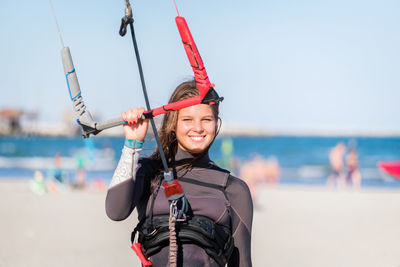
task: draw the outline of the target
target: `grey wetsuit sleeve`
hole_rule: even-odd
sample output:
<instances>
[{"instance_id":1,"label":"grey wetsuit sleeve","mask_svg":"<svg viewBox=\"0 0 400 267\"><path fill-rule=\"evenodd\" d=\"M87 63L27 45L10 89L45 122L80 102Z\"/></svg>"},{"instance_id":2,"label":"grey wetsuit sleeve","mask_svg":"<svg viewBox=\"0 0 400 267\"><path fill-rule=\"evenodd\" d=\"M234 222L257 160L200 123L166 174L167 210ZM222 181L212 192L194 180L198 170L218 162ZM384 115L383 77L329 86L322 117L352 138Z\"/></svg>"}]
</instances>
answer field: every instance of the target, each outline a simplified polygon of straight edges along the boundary
<instances>
[{"instance_id":1,"label":"grey wetsuit sleeve","mask_svg":"<svg viewBox=\"0 0 400 267\"><path fill-rule=\"evenodd\" d=\"M231 209L232 231L235 247L232 255L228 263L229 267L235 266L245 267L252 266L251 255L251 237L253 214L253 204L249 189L245 182L235 177L230 176L228 182L226 190L227 196L231 204Z\"/></svg>"},{"instance_id":2,"label":"grey wetsuit sleeve","mask_svg":"<svg viewBox=\"0 0 400 267\"><path fill-rule=\"evenodd\" d=\"M141 197L143 190L138 187L143 187L143 182L136 182L136 172L139 166L138 162L140 149L134 149L124 146L121 157L110 184L106 198L106 211L107 215L110 219L118 221L123 220L129 216Z\"/></svg>"},{"instance_id":3,"label":"grey wetsuit sleeve","mask_svg":"<svg viewBox=\"0 0 400 267\"><path fill-rule=\"evenodd\" d=\"M109 187L110 188L125 181L129 179L135 179L136 170L138 161L140 154L141 148L137 148L135 149L124 146L122 150L122 154L118 164L111 181Z\"/></svg>"}]
</instances>

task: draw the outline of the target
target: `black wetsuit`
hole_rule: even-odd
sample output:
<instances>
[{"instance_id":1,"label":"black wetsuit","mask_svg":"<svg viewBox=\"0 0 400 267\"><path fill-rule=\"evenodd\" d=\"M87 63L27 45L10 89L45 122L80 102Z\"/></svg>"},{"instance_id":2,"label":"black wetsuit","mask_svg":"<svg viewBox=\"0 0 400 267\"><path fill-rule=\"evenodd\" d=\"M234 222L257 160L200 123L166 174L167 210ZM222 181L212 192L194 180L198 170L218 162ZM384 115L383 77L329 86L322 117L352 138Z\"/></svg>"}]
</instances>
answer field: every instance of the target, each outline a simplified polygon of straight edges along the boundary
<instances>
[{"instance_id":1,"label":"black wetsuit","mask_svg":"<svg viewBox=\"0 0 400 267\"><path fill-rule=\"evenodd\" d=\"M194 215L201 215L209 217L218 223L230 227L234 241L235 248L228 262L228 266L251 266L251 232L253 213L252 201L248 187L245 182L229 174L229 172L220 168L206 156L196 161L190 171L178 171L177 177L179 179ZM139 160L135 177L121 182L109 188L106 200L106 213L113 220L122 220L128 217L136 207L139 220L143 219L150 211L152 195L150 193L150 181L153 177L154 171L150 160L145 158ZM193 244L183 244L179 262L183 266L218 266L212 258L201 248ZM159 190L153 190L156 194L153 210L153 216L169 214L169 205L164 193L164 189L162 185ZM168 252L170 248L166 247L150 258L154 266L169 266ZM178 149L175 161L177 162L193 158L191 154Z\"/></svg>"}]
</instances>

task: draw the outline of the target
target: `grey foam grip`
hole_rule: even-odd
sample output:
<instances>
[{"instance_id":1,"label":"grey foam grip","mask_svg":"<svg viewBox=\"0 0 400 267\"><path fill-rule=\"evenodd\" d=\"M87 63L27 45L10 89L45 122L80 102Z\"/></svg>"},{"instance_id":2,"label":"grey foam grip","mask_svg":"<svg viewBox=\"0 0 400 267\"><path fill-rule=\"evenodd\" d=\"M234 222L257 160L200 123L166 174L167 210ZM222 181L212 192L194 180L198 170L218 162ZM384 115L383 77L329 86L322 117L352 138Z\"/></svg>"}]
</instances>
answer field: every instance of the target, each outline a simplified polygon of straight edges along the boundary
<instances>
[{"instance_id":1,"label":"grey foam grip","mask_svg":"<svg viewBox=\"0 0 400 267\"><path fill-rule=\"evenodd\" d=\"M126 124L126 122L120 117L118 118L117 118L109 120L99 123L97 123L95 128L98 130L102 130L110 128L117 126ZM144 116L146 115L141 115L143 116L139 119L142 120L148 119Z\"/></svg>"},{"instance_id":2,"label":"grey foam grip","mask_svg":"<svg viewBox=\"0 0 400 267\"><path fill-rule=\"evenodd\" d=\"M69 92L71 100L73 100L77 98L81 93L81 92L77 77L73 63L69 47L63 47L61 53L64 70L64 72L67 82Z\"/></svg>"},{"instance_id":3,"label":"grey foam grip","mask_svg":"<svg viewBox=\"0 0 400 267\"><path fill-rule=\"evenodd\" d=\"M70 97L73 102L73 106L75 113L76 117L81 124L94 128L95 124L89 111L87 111L81 95L81 91L80 88L75 69L73 63L72 58L69 47L63 47L61 51L62 60L64 69L64 73L65 75Z\"/></svg>"},{"instance_id":4,"label":"grey foam grip","mask_svg":"<svg viewBox=\"0 0 400 267\"><path fill-rule=\"evenodd\" d=\"M102 130L110 128L121 125L125 124L124 120L120 117L118 118L117 118L109 120L99 123L96 124L96 129L98 130Z\"/></svg>"}]
</instances>

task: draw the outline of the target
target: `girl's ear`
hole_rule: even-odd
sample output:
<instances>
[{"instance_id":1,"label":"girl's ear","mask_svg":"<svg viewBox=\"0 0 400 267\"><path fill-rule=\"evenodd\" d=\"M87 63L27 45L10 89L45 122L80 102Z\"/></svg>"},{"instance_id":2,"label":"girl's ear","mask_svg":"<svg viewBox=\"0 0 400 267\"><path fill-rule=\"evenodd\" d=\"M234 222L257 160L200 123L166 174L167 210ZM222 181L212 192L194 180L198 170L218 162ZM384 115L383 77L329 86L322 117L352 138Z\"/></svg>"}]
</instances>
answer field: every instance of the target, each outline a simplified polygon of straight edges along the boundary
<instances>
[{"instance_id":1,"label":"girl's ear","mask_svg":"<svg viewBox=\"0 0 400 267\"><path fill-rule=\"evenodd\" d=\"M222 125L222 119L219 117L218 116L215 130L215 137L218 135Z\"/></svg>"}]
</instances>

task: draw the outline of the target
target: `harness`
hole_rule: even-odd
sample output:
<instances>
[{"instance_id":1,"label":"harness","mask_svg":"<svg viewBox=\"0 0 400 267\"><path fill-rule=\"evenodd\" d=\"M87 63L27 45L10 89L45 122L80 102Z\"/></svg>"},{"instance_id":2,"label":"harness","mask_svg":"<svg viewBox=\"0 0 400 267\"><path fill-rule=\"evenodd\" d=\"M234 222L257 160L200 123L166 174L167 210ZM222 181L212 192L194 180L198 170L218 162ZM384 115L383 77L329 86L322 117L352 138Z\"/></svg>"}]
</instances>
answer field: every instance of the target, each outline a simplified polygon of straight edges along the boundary
<instances>
[{"instance_id":1,"label":"harness","mask_svg":"<svg viewBox=\"0 0 400 267\"><path fill-rule=\"evenodd\" d=\"M175 228L178 246L185 244L194 244L200 247L220 266L225 266L228 262L234 248L234 243L230 227L217 223L213 220L205 216L196 215L187 215L186 219L177 223ZM161 182L153 193L149 204L150 208L147 215L137 225L133 231L131 237L131 242L134 243L138 233L138 243L142 250L142 255L138 257L146 259L158 253L165 247L169 245L170 233L169 215L159 215L153 216L153 209L155 200L158 194ZM226 182L222 185L215 183L209 183L183 177L178 180L181 182L188 183L199 186L216 189L224 193L225 199L228 200L225 193ZM145 266L146 261L141 263Z\"/></svg>"}]
</instances>

